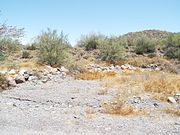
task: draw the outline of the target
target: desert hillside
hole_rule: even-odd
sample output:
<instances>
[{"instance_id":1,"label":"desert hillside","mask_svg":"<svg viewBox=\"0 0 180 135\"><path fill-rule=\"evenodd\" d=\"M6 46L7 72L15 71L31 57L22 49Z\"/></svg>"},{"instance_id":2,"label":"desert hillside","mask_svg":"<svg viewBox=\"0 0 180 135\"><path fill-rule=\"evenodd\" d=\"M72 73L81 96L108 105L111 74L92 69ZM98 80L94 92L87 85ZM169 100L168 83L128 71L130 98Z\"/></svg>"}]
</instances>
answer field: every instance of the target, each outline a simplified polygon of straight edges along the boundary
<instances>
[{"instance_id":1,"label":"desert hillside","mask_svg":"<svg viewBox=\"0 0 180 135\"><path fill-rule=\"evenodd\" d=\"M63 32L60 35L55 31L49 29L45 32L41 33L33 43L25 46L14 40L5 38L0 40L1 57L0 78L0 123L1 121L0 132L3 134L23 133L28 134L122 134L179 134L180 98L180 76L179 71L180 67L179 42L180 37L178 33L174 33L155 30L148 30L140 32L129 33L121 36L114 36L110 37L99 34L91 34L83 36L78 41L76 46L72 47L67 40Z\"/></svg>"}]
</instances>

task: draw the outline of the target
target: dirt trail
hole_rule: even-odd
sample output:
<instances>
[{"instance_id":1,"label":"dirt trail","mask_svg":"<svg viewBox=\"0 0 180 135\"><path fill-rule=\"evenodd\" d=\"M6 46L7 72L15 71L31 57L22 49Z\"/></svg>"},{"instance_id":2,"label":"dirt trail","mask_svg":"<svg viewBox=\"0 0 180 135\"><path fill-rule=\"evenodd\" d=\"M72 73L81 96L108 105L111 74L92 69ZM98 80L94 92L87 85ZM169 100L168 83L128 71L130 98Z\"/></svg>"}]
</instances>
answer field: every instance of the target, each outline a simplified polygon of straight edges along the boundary
<instances>
[{"instance_id":1,"label":"dirt trail","mask_svg":"<svg viewBox=\"0 0 180 135\"><path fill-rule=\"evenodd\" d=\"M98 95L97 92L101 87L100 83L97 81L88 81L74 80L70 78L62 79L58 76L54 76L53 80L50 81L44 84L39 81L37 82L29 82L22 84L17 87L10 90L5 91L0 94L0 135L23 135L27 134L32 135L44 135L48 134L53 135L64 135L68 134L75 135L81 135L79 134L89 135L87 134L94 135L105 134L118 135L122 134L124 135L128 134L133 135L147 135L151 134L158 135L176 135L180 133L180 118L171 116L166 114L162 114L160 115L154 114L146 116L141 115L133 116L114 116L105 114L101 112L101 103L102 101L110 99L112 95Z\"/></svg>"}]
</instances>

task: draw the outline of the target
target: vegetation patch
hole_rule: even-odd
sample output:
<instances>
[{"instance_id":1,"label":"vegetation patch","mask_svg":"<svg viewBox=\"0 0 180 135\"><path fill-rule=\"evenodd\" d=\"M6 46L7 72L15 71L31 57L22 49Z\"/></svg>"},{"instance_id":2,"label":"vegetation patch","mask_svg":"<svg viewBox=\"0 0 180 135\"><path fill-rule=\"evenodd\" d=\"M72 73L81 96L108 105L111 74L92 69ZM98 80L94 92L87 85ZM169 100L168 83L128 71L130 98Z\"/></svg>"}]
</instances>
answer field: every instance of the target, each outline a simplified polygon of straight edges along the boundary
<instances>
[{"instance_id":1,"label":"vegetation patch","mask_svg":"<svg viewBox=\"0 0 180 135\"><path fill-rule=\"evenodd\" d=\"M118 115L127 116L125 115L130 115L134 113L133 108L133 107L129 105L125 105L124 101L120 98L117 98L109 102L107 102L102 104L104 111L106 114Z\"/></svg>"},{"instance_id":2,"label":"vegetation patch","mask_svg":"<svg viewBox=\"0 0 180 135\"><path fill-rule=\"evenodd\" d=\"M164 47L165 53L165 55L170 58L172 59L176 59L180 60L180 33L175 33L177 34L172 34L165 39L167 40L164 40L165 48Z\"/></svg>"},{"instance_id":3,"label":"vegetation patch","mask_svg":"<svg viewBox=\"0 0 180 135\"><path fill-rule=\"evenodd\" d=\"M105 77L110 77L111 75L111 77L116 75L116 73L114 72L91 72L87 71L89 72L84 72L76 75L75 78L75 79L82 80L94 80L101 79Z\"/></svg>"},{"instance_id":4,"label":"vegetation patch","mask_svg":"<svg viewBox=\"0 0 180 135\"><path fill-rule=\"evenodd\" d=\"M179 117L180 115L180 109L175 109L165 108L164 110L166 113L175 115Z\"/></svg>"},{"instance_id":5,"label":"vegetation patch","mask_svg":"<svg viewBox=\"0 0 180 135\"><path fill-rule=\"evenodd\" d=\"M39 48L40 53L39 54L40 62L53 66L59 66L63 64L66 56L65 55L65 51L70 45L67 39L67 35L65 35L62 31L60 35L58 35L56 30L50 31L52 30L48 29L47 32L42 32L42 34L38 36L36 41L35 44L40 47Z\"/></svg>"},{"instance_id":6,"label":"vegetation patch","mask_svg":"<svg viewBox=\"0 0 180 135\"><path fill-rule=\"evenodd\" d=\"M137 39L137 41L135 43L136 46L135 51L138 55L139 54L154 53L155 51L155 40L154 42L151 38L151 40L147 38L144 37L142 38Z\"/></svg>"}]
</instances>

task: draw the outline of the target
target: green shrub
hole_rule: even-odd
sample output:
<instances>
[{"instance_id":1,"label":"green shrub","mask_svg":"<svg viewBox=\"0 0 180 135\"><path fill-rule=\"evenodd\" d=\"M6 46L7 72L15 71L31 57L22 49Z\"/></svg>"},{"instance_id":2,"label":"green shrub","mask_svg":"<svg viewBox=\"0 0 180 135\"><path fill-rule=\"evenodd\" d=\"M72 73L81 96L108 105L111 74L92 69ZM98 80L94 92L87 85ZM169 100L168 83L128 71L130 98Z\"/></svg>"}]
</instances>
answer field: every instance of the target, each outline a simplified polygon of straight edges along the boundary
<instances>
[{"instance_id":1,"label":"green shrub","mask_svg":"<svg viewBox=\"0 0 180 135\"><path fill-rule=\"evenodd\" d=\"M109 61L117 61L125 58L124 46L120 43L122 42L119 42L117 38L110 37L112 38L106 38L104 41L104 45L103 43L100 47L100 57L102 60Z\"/></svg>"},{"instance_id":2,"label":"green shrub","mask_svg":"<svg viewBox=\"0 0 180 135\"><path fill-rule=\"evenodd\" d=\"M169 48L166 52L165 54L167 57L175 59L176 58L180 60L180 48Z\"/></svg>"},{"instance_id":3,"label":"green shrub","mask_svg":"<svg viewBox=\"0 0 180 135\"><path fill-rule=\"evenodd\" d=\"M148 56L150 58L156 57L156 54L154 53L149 53Z\"/></svg>"},{"instance_id":4,"label":"green shrub","mask_svg":"<svg viewBox=\"0 0 180 135\"><path fill-rule=\"evenodd\" d=\"M42 32L42 34L37 37L36 43L39 47L40 52L39 59L40 57L40 62L51 65L52 66L57 66L61 65L64 61L65 57L65 52L66 48L70 47L70 45L67 39L67 35L64 35L64 34L62 31L60 35L58 35L56 30L50 31L52 30L48 29L47 32Z\"/></svg>"},{"instance_id":5,"label":"green shrub","mask_svg":"<svg viewBox=\"0 0 180 135\"><path fill-rule=\"evenodd\" d=\"M151 40L147 38L143 38L145 37L138 39L135 43L136 47L135 50L136 54L153 53L155 52L155 41Z\"/></svg>"},{"instance_id":6,"label":"green shrub","mask_svg":"<svg viewBox=\"0 0 180 135\"><path fill-rule=\"evenodd\" d=\"M25 48L28 50L36 50L38 48L37 45L33 44L29 45Z\"/></svg>"},{"instance_id":7,"label":"green shrub","mask_svg":"<svg viewBox=\"0 0 180 135\"><path fill-rule=\"evenodd\" d=\"M177 34L173 34L168 37L167 38L164 43L165 43L165 49L164 47L165 53L165 54L167 57L180 60L180 33L175 33Z\"/></svg>"},{"instance_id":8,"label":"green shrub","mask_svg":"<svg viewBox=\"0 0 180 135\"><path fill-rule=\"evenodd\" d=\"M30 53L27 51L23 51L22 54L22 58L26 59L30 57Z\"/></svg>"},{"instance_id":9,"label":"green shrub","mask_svg":"<svg viewBox=\"0 0 180 135\"><path fill-rule=\"evenodd\" d=\"M86 51L91 51L95 49L99 49L99 47L102 43L105 38L105 36L100 34L91 34L82 36L81 35L81 39L78 41L77 46L82 47L84 47Z\"/></svg>"},{"instance_id":10,"label":"green shrub","mask_svg":"<svg viewBox=\"0 0 180 135\"><path fill-rule=\"evenodd\" d=\"M5 56L3 52L1 50L0 53L0 61L1 61L5 60Z\"/></svg>"},{"instance_id":11,"label":"green shrub","mask_svg":"<svg viewBox=\"0 0 180 135\"><path fill-rule=\"evenodd\" d=\"M2 51L6 53L10 53L21 50L21 46L19 42L17 41L19 40L15 40L8 38L1 38L0 41L0 51Z\"/></svg>"}]
</instances>

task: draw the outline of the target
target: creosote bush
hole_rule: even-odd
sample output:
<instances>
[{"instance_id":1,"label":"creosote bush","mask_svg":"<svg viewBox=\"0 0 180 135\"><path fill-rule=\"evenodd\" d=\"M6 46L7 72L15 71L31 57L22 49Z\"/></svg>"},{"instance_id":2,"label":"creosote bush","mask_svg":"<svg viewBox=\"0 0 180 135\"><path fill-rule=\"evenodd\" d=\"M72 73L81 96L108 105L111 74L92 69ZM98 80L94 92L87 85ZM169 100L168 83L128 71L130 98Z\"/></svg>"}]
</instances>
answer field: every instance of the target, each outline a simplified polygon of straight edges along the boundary
<instances>
[{"instance_id":1,"label":"creosote bush","mask_svg":"<svg viewBox=\"0 0 180 135\"><path fill-rule=\"evenodd\" d=\"M91 51L95 49L99 49L100 44L101 45L105 38L105 36L100 34L90 34L88 35L82 35L80 39L77 44L78 47L84 47L86 51Z\"/></svg>"},{"instance_id":2,"label":"creosote bush","mask_svg":"<svg viewBox=\"0 0 180 135\"><path fill-rule=\"evenodd\" d=\"M99 58L104 61L115 61L123 59L125 55L124 45L123 41L119 38L114 36L109 37L99 34L89 34L91 35L83 36L82 36L80 40L77 44L77 46L85 48L86 51L91 51L95 49L99 49L100 50L100 54Z\"/></svg>"},{"instance_id":3,"label":"creosote bush","mask_svg":"<svg viewBox=\"0 0 180 135\"><path fill-rule=\"evenodd\" d=\"M138 39L137 40L135 43L136 46L135 51L138 55L139 54L154 53L155 51L155 41L154 40L143 37Z\"/></svg>"},{"instance_id":4,"label":"creosote bush","mask_svg":"<svg viewBox=\"0 0 180 135\"><path fill-rule=\"evenodd\" d=\"M27 45L26 49L29 50L35 50L39 47L35 44L30 44L32 45Z\"/></svg>"},{"instance_id":5,"label":"creosote bush","mask_svg":"<svg viewBox=\"0 0 180 135\"><path fill-rule=\"evenodd\" d=\"M50 31L52 30L48 29L47 30L46 32L42 32L41 35L38 36L35 45L36 43L39 47L40 55L39 54L40 62L51 65L52 66L58 66L62 65L66 56L65 57L65 53L66 49L70 47L70 45L67 39L67 35L65 35L62 31L60 35L59 36L56 30Z\"/></svg>"},{"instance_id":6,"label":"creosote bush","mask_svg":"<svg viewBox=\"0 0 180 135\"><path fill-rule=\"evenodd\" d=\"M125 54L124 47L120 41L116 38L112 37L108 38L107 37L104 41L104 42L100 47L100 56L101 60L114 62L117 61L121 60L125 58Z\"/></svg>"},{"instance_id":7,"label":"creosote bush","mask_svg":"<svg viewBox=\"0 0 180 135\"><path fill-rule=\"evenodd\" d=\"M0 38L0 51L7 53L10 53L21 50L21 46L18 40L14 40L10 38Z\"/></svg>"},{"instance_id":8,"label":"creosote bush","mask_svg":"<svg viewBox=\"0 0 180 135\"><path fill-rule=\"evenodd\" d=\"M22 58L26 59L30 57L30 53L27 51L23 51L22 54Z\"/></svg>"},{"instance_id":9,"label":"creosote bush","mask_svg":"<svg viewBox=\"0 0 180 135\"><path fill-rule=\"evenodd\" d=\"M176 33L178 34L173 34L168 37L167 38L165 41L165 46L167 47L164 48L166 52L165 53L165 54L167 57L175 59L175 58L179 60L180 60L180 33Z\"/></svg>"}]
</instances>

